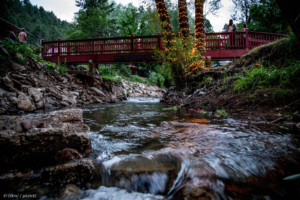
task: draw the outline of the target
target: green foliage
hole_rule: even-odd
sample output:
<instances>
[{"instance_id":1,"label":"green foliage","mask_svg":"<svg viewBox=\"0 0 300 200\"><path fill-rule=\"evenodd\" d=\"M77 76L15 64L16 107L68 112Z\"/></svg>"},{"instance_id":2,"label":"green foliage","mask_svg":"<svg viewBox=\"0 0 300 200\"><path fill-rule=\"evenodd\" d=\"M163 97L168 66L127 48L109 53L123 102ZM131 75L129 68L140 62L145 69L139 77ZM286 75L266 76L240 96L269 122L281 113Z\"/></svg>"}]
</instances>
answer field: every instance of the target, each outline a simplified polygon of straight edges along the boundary
<instances>
[{"instance_id":1,"label":"green foliage","mask_svg":"<svg viewBox=\"0 0 300 200\"><path fill-rule=\"evenodd\" d=\"M236 84L234 89L238 91L248 90L252 90L264 88L268 88L273 86L282 87L282 88L286 87L290 87L299 86L300 82L298 77L300 76L300 65L299 61L287 61L285 66L281 68L278 68L274 66L267 68L262 65L258 65L258 66L253 68L252 70L248 71L244 68L245 75L239 76L237 78Z\"/></svg>"},{"instance_id":2,"label":"green foliage","mask_svg":"<svg viewBox=\"0 0 300 200\"><path fill-rule=\"evenodd\" d=\"M164 81L165 81L164 77L160 74L156 72L151 72L151 73L148 79L148 82L153 85L156 85L162 88L164 87Z\"/></svg>"},{"instance_id":3,"label":"green foliage","mask_svg":"<svg viewBox=\"0 0 300 200\"><path fill-rule=\"evenodd\" d=\"M120 19L119 20L119 24L120 24L122 28L120 28L120 35L123 36L138 35L144 35L145 33L145 20L142 16L142 13L137 11L139 10L136 8L131 4L129 4L124 10L124 16Z\"/></svg>"},{"instance_id":4,"label":"green foliage","mask_svg":"<svg viewBox=\"0 0 300 200\"><path fill-rule=\"evenodd\" d=\"M65 59L65 62L63 64L61 63L59 58L58 57L58 62L56 68L56 69L61 75L65 75L68 71L67 63Z\"/></svg>"},{"instance_id":5,"label":"green foliage","mask_svg":"<svg viewBox=\"0 0 300 200\"><path fill-rule=\"evenodd\" d=\"M223 117L229 117L229 113L225 112L227 111L223 109L219 110L220 109L216 110L216 112L215 113L220 116Z\"/></svg>"},{"instance_id":6,"label":"green foliage","mask_svg":"<svg viewBox=\"0 0 300 200\"><path fill-rule=\"evenodd\" d=\"M238 91L255 90L261 90L265 91L265 97L268 97L270 95L276 100L282 100L286 99L291 98L299 92L300 82L299 78L300 74L300 65L299 61L293 60L289 60L280 68L273 66L269 67L265 67L262 65L258 65L252 69L248 71L244 69L245 75L237 76L237 80L235 84L234 90Z\"/></svg>"},{"instance_id":7,"label":"green foliage","mask_svg":"<svg viewBox=\"0 0 300 200\"><path fill-rule=\"evenodd\" d=\"M170 67L163 64L159 65L158 64L155 68L155 71L163 76L164 80L163 86L164 85L165 87L169 87L173 85L174 83L174 81L172 75L171 69Z\"/></svg>"},{"instance_id":8,"label":"green foliage","mask_svg":"<svg viewBox=\"0 0 300 200\"><path fill-rule=\"evenodd\" d=\"M108 76L113 77L118 75L116 71L115 71L111 68L109 67L101 66L99 70L99 74L102 76Z\"/></svg>"},{"instance_id":9,"label":"green foliage","mask_svg":"<svg viewBox=\"0 0 300 200\"><path fill-rule=\"evenodd\" d=\"M33 55L34 55L32 50L28 44L28 46L25 44L20 44L17 42L12 42L8 40L5 40L1 42L10 53L14 56L18 53L20 53L27 56L33 57Z\"/></svg>"},{"instance_id":10,"label":"green foliage","mask_svg":"<svg viewBox=\"0 0 300 200\"><path fill-rule=\"evenodd\" d=\"M47 61L44 66L51 72L54 72L56 68L54 64L48 61Z\"/></svg>"},{"instance_id":11,"label":"green foliage","mask_svg":"<svg viewBox=\"0 0 300 200\"><path fill-rule=\"evenodd\" d=\"M112 17L111 13L113 12L115 3L109 3L108 0L77 0L76 5L81 8L76 14L75 18L75 22L72 27L68 32L67 30L68 39L87 38L108 37L106 36L116 35L116 24L117 24L116 20Z\"/></svg>"},{"instance_id":12,"label":"green foliage","mask_svg":"<svg viewBox=\"0 0 300 200\"><path fill-rule=\"evenodd\" d=\"M119 73L114 70L115 69L109 67L101 66L99 70L99 74L101 75L103 80L107 80L117 82L119 83L123 80L122 79L119 75Z\"/></svg>"},{"instance_id":13,"label":"green foliage","mask_svg":"<svg viewBox=\"0 0 300 200\"><path fill-rule=\"evenodd\" d=\"M117 68L119 70L120 74L126 77L130 77L128 76L132 75L132 71L131 70L128 66L124 65L117 65L116 69Z\"/></svg>"},{"instance_id":14,"label":"green foliage","mask_svg":"<svg viewBox=\"0 0 300 200\"><path fill-rule=\"evenodd\" d=\"M280 10L275 1L276 0L261 0L259 4L255 4L250 7L249 12L251 21L252 22L248 23L248 28L253 31L269 32L276 33L287 33L288 31L288 24L285 20Z\"/></svg>"},{"instance_id":15,"label":"green foliage","mask_svg":"<svg viewBox=\"0 0 300 200\"><path fill-rule=\"evenodd\" d=\"M204 66L204 60L201 59L201 52L194 47L195 42L192 37L186 38L180 37L176 37L171 41L171 45L165 48L165 50L158 53L158 59L162 61L163 65L171 69L172 75L176 85L180 85L185 82L191 77ZM164 42L168 41L164 38Z\"/></svg>"}]
</instances>

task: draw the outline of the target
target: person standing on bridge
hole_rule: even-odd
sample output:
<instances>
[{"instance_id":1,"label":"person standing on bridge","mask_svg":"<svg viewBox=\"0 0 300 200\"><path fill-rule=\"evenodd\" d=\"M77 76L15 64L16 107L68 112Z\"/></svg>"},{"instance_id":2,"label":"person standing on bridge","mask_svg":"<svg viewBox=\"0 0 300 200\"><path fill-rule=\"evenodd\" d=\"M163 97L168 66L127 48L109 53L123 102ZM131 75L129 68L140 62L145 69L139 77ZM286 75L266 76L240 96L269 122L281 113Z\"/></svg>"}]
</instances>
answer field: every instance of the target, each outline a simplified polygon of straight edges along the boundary
<instances>
[{"instance_id":1,"label":"person standing on bridge","mask_svg":"<svg viewBox=\"0 0 300 200\"><path fill-rule=\"evenodd\" d=\"M237 30L236 26L233 24L233 20L231 19L230 18L229 23L226 29L226 32L230 32L229 36L230 40L230 48L233 48L235 44L235 33L233 33L237 31Z\"/></svg>"},{"instance_id":2,"label":"person standing on bridge","mask_svg":"<svg viewBox=\"0 0 300 200\"><path fill-rule=\"evenodd\" d=\"M27 36L25 28L22 28L21 32L19 33L18 37L20 44L27 44Z\"/></svg>"}]
</instances>

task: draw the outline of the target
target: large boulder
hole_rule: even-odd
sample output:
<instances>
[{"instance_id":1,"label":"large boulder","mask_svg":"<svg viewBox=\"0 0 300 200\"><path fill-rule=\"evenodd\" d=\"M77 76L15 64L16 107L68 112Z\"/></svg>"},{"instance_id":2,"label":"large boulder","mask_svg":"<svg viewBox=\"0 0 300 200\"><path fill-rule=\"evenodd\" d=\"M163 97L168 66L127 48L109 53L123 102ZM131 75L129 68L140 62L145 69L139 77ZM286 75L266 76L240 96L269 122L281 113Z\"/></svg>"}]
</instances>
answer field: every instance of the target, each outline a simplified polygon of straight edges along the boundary
<instances>
[{"instance_id":1,"label":"large boulder","mask_svg":"<svg viewBox=\"0 0 300 200\"><path fill-rule=\"evenodd\" d=\"M1 169L20 168L27 167L31 168L45 166L55 164L55 155L60 151L66 148L75 149L81 154L86 155L91 151L91 144L89 136L89 127L83 123L82 109L68 109L66 110L57 111L46 114L31 116L0 116L0 165L5 167Z\"/></svg>"}]
</instances>

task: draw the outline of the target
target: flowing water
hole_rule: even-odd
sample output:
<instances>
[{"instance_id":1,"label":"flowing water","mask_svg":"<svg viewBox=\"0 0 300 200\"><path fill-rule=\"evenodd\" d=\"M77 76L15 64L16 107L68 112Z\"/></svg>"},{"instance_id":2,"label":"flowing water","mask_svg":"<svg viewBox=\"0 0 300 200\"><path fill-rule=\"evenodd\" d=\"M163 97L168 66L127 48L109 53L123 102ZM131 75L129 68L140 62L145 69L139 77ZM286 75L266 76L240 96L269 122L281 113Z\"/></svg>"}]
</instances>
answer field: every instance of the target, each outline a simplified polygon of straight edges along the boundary
<instances>
[{"instance_id":1,"label":"flowing water","mask_svg":"<svg viewBox=\"0 0 300 200\"><path fill-rule=\"evenodd\" d=\"M286 130L256 122L256 123L230 118L221 119L202 115L192 111L169 109L157 99L145 98L129 98L128 101L114 104L98 105L87 106L84 110L85 121L91 128L92 152L90 156L95 161L98 173L91 185L92 189L84 190L82 198L87 199L115 200L158 199L287 199L299 198L299 179L287 181L282 178L300 172L299 132L295 130Z\"/></svg>"}]
</instances>

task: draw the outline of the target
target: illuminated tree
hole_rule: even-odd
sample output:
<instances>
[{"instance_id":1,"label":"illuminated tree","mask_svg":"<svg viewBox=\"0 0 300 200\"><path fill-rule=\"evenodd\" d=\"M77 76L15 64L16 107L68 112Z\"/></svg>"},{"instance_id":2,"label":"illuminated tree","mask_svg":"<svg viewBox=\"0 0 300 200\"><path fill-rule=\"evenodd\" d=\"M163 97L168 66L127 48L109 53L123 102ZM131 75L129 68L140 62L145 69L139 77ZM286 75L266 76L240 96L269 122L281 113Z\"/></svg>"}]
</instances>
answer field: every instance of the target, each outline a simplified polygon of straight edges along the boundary
<instances>
[{"instance_id":1,"label":"illuminated tree","mask_svg":"<svg viewBox=\"0 0 300 200\"><path fill-rule=\"evenodd\" d=\"M179 22L180 34L184 37L188 37L190 33L188 17L187 3L186 0L178 0L178 4L179 18Z\"/></svg>"},{"instance_id":2,"label":"illuminated tree","mask_svg":"<svg viewBox=\"0 0 300 200\"><path fill-rule=\"evenodd\" d=\"M195 31L196 41L196 45L195 45L198 50L202 54L204 53L205 35L204 17L203 12L203 6L205 2L205 0L195 0Z\"/></svg>"},{"instance_id":3,"label":"illuminated tree","mask_svg":"<svg viewBox=\"0 0 300 200\"><path fill-rule=\"evenodd\" d=\"M171 45L171 42L174 37L173 30L172 32L172 27L170 22L170 18L168 12L166 8L166 5L164 0L155 0L155 2L158 14L160 19L160 23L162 28L162 33L166 40L166 45L169 46Z\"/></svg>"}]
</instances>

